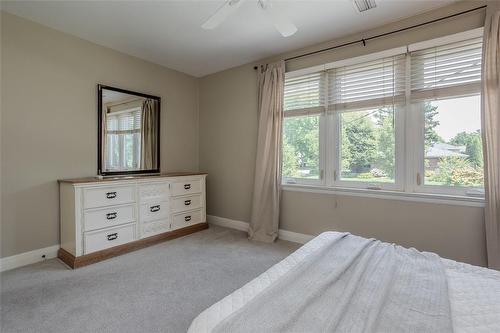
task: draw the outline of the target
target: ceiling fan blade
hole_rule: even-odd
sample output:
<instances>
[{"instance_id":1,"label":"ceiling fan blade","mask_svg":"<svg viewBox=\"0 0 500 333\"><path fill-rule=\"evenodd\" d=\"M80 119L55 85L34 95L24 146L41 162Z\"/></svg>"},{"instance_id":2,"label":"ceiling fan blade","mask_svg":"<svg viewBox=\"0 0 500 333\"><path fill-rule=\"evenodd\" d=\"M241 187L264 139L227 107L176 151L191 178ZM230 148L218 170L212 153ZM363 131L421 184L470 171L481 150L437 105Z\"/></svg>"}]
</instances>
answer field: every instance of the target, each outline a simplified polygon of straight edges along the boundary
<instances>
[{"instance_id":1,"label":"ceiling fan blade","mask_svg":"<svg viewBox=\"0 0 500 333\"><path fill-rule=\"evenodd\" d=\"M265 7L263 6L264 11L266 12L271 19L273 24L279 33L284 37L288 37L294 35L298 30L296 26L287 18L278 11L279 10L274 9L272 2L268 0L265 3Z\"/></svg>"},{"instance_id":2,"label":"ceiling fan blade","mask_svg":"<svg viewBox=\"0 0 500 333\"><path fill-rule=\"evenodd\" d=\"M225 21L227 17L237 9L238 9L243 2L243 0L227 0L209 19L202 24L202 28L206 30L210 30L215 28L220 25L224 21Z\"/></svg>"}]
</instances>

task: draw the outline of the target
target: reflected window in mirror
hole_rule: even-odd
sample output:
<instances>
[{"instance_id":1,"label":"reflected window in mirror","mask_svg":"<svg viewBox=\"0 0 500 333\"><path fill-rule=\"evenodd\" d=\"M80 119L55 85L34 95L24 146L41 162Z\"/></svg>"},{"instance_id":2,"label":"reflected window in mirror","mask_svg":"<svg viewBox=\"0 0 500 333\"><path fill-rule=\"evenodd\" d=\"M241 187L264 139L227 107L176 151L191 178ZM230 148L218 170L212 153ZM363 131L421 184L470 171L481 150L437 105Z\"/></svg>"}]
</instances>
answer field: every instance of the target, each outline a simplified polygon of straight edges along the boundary
<instances>
[{"instance_id":1,"label":"reflected window in mirror","mask_svg":"<svg viewBox=\"0 0 500 333\"><path fill-rule=\"evenodd\" d=\"M151 96L110 87L99 86L100 107L99 116L101 124L100 129L100 159L98 168L101 174L119 174L159 172L159 119L160 101L159 97Z\"/></svg>"}]
</instances>

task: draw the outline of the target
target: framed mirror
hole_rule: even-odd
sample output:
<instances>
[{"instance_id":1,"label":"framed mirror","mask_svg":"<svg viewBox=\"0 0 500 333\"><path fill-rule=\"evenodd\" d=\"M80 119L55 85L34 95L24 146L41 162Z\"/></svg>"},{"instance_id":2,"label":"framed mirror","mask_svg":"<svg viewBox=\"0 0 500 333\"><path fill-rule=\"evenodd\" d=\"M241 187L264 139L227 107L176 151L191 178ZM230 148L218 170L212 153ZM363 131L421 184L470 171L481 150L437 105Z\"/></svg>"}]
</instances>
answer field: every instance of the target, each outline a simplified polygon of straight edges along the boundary
<instances>
[{"instance_id":1,"label":"framed mirror","mask_svg":"<svg viewBox=\"0 0 500 333\"><path fill-rule=\"evenodd\" d=\"M135 92L103 85L98 85L98 175L104 175L148 174L160 172L160 97Z\"/></svg>"}]
</instances>

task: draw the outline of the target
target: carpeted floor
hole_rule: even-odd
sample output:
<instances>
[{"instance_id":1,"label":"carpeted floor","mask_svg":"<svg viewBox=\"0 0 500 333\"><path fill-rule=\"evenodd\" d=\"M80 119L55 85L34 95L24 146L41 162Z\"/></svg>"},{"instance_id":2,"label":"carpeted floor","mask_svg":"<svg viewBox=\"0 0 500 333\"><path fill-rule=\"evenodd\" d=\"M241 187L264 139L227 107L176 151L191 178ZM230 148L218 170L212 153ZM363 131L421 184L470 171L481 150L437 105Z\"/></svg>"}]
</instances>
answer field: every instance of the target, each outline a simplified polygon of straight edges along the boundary
<instances>
[{"instance_id":1,"label":"carpeted floor","mask_svg":"<svg viewBox=\"0 0 500 333\"><path fill-rule=\"evenodd\" d=\"M73 271L55 259L1 273L1 329L2 333L15 332L185 332L192 321L201 311L251 280L298 248L298 244L282 241L272 244L247 241L245 233L215 226L211 228L185 237L163 243Z\"/></svg>"}]
</instances>

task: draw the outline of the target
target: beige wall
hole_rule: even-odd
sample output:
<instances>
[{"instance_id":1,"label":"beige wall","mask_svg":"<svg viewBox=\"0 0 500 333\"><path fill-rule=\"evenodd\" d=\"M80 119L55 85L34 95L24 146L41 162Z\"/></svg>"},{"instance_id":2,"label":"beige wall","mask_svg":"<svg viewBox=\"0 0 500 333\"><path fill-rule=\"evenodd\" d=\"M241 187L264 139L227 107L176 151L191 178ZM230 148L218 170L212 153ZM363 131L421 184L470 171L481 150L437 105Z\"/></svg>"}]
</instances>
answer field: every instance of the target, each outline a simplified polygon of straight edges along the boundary
<instances>
[{"instance_id":1,"label":"beige wall","mask_svg":"<svg viewBox=\"0 0 500 333\"><path fill-rule=\"evenodd\" d=\"M200 87L200 170L210 173L207 179L207 208L209 214L246 221L250 220L250 205L252 198L252 193L255 162L257 126L257 94L256 73L250 65L212 75L201 80Z\"/></svg>"},{"instance_id":2,"label":"beige wall","mask_svg":"<svg viewBox=\"0 0 500 333\"><path fill-rule=\"evenodd\" d=\"M365 236L378 238L429 251L434 251L445 257L480 265L486 265L482 208L467 207L343 196L292 192L285 191L282 204L281 228L301 233L316 234L326 230L345 230ZM208 173L208 214L238 220L249 221L250 213L257 130L257 103L256 76L251 63L202 78L200 84L200 168ZM286 69L291 70L365 54L483 26L484 12L478 12L427 27L370 42L366 47L356 46L288 63ZM478 1L471 3L461 3L369 31L269 59L270 61L380 33L455 13L482 4Z\"/></svg>"},{"instance_id":3,"label":"beige wall","mask_svg":"<svg viewBox=\"0 0 500 333\"><path fill-rule=\"evenodd\" d=\"M436 252L443 257L471 263L482 266L486 265L485 240L482 208L403 201L324 194L284 191L283 195L281 223L280 228L296 232L314 235L327 230L344 231L367 237L373 237L384 241L393 242L408 247L414 247L422 250Z\"/></svg>"},{"instance_id":4,"label":"beige wall","mask_svg":"<svg viewBox=\"0 0 500 333\"><path fill-rule=\"evenodd\" d=\"M1 91L2 95L1 152L2 208L1 257L59 244L58 217L58 188L56 179L95 175L97 168L97 137L96 84L101 83L160 96L162 100L161 147L161 165L163 171L198 170L198 79L97 45L2 12L1 32L2 60Z\"/></svg>"}]
</instances>

